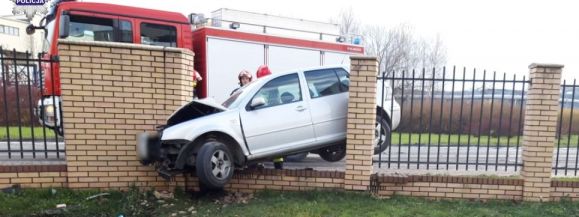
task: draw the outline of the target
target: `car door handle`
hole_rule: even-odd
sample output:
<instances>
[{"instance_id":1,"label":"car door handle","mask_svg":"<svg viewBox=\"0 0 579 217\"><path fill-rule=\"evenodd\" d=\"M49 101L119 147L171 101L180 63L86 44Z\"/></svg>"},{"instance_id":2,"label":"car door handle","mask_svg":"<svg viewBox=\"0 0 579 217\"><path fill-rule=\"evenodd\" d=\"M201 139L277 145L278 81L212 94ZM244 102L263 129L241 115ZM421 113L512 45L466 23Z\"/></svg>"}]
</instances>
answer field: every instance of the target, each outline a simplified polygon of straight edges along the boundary
<instances>
[{"instance_id":1,"label":"car door handle","mask_svg":"<svg viewBox=\"0 0 579 217\"><path fill-rule=\"evenodd\" d=\"M295 108L297 109L296 110L300 112L305 110L307 109L303 106L299 106Z\"/></svg>"}]
</instances>

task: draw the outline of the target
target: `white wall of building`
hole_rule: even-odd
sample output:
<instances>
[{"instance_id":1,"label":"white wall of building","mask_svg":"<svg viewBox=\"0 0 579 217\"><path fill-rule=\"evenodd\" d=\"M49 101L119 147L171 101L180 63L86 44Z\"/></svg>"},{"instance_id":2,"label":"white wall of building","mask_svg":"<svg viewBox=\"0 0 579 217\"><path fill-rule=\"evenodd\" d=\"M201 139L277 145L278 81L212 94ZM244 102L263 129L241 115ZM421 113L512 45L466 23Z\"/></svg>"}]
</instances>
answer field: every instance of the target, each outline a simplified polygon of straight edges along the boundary
<instances>
[{"instance_id":1,"label":"white wall of building","mask_svg":"<svg viewBox=\"0 0 579 217\"><path fill-rule=\"evenodd\" d=\"M0 27L1 25L4 31L0 30L0 46L5 50L11 50L16 49L17 52L23 53L27 51L32 53L36 55L38 53L42 51L43 35L45 31L38 30L34 35L30 36L26 34L26 28L30 23L9 17L0 17ZM16 34L12 31L17 30Z\"/></svg>"}]
</instances>

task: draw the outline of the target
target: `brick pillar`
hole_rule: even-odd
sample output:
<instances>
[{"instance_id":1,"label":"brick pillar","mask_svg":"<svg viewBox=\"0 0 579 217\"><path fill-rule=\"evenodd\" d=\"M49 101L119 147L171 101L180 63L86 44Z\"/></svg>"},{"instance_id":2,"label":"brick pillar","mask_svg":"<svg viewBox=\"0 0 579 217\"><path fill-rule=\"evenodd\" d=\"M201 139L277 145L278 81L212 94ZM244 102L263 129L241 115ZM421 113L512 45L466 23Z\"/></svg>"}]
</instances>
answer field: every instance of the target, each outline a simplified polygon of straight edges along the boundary
<instances>
[{"instance_id":1,"label":"brick pillar","mask_svg":"<svg viewBox=\"0 0 579 217\"><path fill-rule=\"evenodd\" d=\"M370 183L370 178L372 171L372 163L373 150L372 141L374 137L375 120L376 112L376 80L378 66L377 57L351 57L350 85L347 122L347 144L346 167L344 185L345 190L368 190Z\"/></svg>"},{"instance_id":2,"label":"brick pillar","mask_svg":"<svg viewBox=\"0 0 579 217\"><path fill-rule=\"evenodd\" d=\"M557 121L559 109L560 85L563 65L545 64L532 64L529 66L530 72L531 84L528 91L525 111L523 141L523 167L521 173L524 179L523 198L526 201L548 201L550 196L551 186L551 174L553 157L553 150L555 142Z\"/></svg>"}]
</instances>

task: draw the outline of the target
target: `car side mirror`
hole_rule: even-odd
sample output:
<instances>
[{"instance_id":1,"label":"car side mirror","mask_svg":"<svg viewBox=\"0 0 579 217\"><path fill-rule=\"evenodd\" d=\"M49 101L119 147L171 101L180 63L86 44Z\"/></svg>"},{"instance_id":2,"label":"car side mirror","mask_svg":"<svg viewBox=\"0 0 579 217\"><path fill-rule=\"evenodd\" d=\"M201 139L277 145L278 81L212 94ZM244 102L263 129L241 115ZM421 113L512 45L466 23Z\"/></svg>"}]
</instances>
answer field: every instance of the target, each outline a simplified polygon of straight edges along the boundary
<instances>
[{"instance_id":1,"label":"car side mirror","mask_svg":"<svg viewBox=\"0 0 579 217\"><path fill-rule=\"evenodd\" d=\"M59 38L66 38L69 36L70 30L70 16L66 14L63 14L61 17L59 29Z\"/></svg>"},{"instance_id":2,"label":"car side mirror","mask_svg":"<svg viewBox=\"0 0 579 217\"><path fill-rule=\"evenodd\" d=\"M250 106L252 109L262 106L266 104L265 101L266 100L262 97L257 97L253 99L252 100Z\"/></svg>"}]
</instances>

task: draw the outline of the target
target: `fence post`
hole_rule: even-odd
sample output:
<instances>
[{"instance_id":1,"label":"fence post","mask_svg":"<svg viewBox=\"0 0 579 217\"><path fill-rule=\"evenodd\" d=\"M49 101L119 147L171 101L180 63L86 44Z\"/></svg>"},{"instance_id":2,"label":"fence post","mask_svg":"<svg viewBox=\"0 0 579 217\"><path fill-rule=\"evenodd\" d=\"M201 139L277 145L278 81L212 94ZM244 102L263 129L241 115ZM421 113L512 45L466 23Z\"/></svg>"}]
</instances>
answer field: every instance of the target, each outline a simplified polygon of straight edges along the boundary
<instances>
[{"instance_id":1,"label":"fence post","mask_svg":"<svg viewBox=\"0 0 579 217\"><path fill-rule=\"evenodd\" d=\"M347 190L368 190L370 183L370 179L373 167L372 157L373 157L373 149L372 142L374 137L374 133L376 112L376 85L378 66L377 57L372 57L355 56L351 58L350 84L347 123L347 146L346 165L344 187Z\"/></svg>"},{"instance_id":2,"label":"fence post","mask_svg":"<svg viewBox=\"0 0 579 217\"><path fill-rule=\"evenodd\" d=\"M550 196L551 188L551 176L553 157L553 152L556 136L556 130L559 107L560 88L561 76L563 65L549 64L538 64L534 63L529 66L531 83L528 91L525 112L523 135L523 151L522 155L523 163L521 174L524 180L523 196L523 200L528 201L548 201Z\"/></svg>"}]
</instances>

